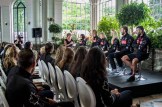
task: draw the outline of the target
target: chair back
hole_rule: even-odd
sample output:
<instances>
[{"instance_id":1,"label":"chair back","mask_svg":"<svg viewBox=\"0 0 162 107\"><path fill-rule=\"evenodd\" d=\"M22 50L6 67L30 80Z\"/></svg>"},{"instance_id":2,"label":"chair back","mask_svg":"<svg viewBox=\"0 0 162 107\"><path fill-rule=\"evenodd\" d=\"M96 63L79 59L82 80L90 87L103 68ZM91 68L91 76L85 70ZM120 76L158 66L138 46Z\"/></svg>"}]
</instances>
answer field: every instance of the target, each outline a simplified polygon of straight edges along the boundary
<instances>
[{"instance_id":1,"label":"chair back","mask_svg":"<svg viewBox=\"0 0 162 107\"><path fill-rule=\"evenodd\" d=\"M65 82L65 83L67 94L68 99L73 101L77 96L77 92L76 83L74 78L69 72L65 70L64 72Z\"/></svg>"},{"instance_id":2,"label":"chair back","mask_svg":"<svg viewBox=\"0 0 162 107\"><path fill-rule=\"evenodd\" d=\"M38 60L39 73L39 75L43 78L44 75L42 69L42 65L40 60Z\"/></svg>"},{"instance_id":3,"label":"chair back","mask_svg":"<svg viewBox=\"0 0 162 107\"><path fill-rule=\"evenodd\" d=\"M56 70L55 72L53 65L52 67L51 63L48 62L48 65L50 77L50 82L52 86L55 90L57 93L58 91L58 87L56 79Z\"/></svg>"},{"instance_id":4,"label":"chair back","mask_svg":"<svg viewBox=\"0 0 162 107\"><path fill-rule=\"evenodd\" d=\"M64 77L62 72L58 66L55 66L57 79L59 92L62 93L64 98L63 99L64 101L67 100L67 95L65 90L65 86Z\"/></svg>"},{"instance_id":5,"label":"chair back","mask_svg":"<svg viewBox=\"0 0 162 107\"><path fill-rule=\"evenodd\" d=\"M93 91L90 86L86 84L86 83L81 77L77 77L76 81L77 79L77 87L79 95L80 106L83 107L96 107L96 100L95 95Z\"/></svg>"},{"instance_id":6,"label":"chair back","mask_svg":"<svg viewBox=\"0 0 162 107\"><path fill-rule=\"evenodd\" d=\"M45 81L49 84L47 85L51 85L49 77L49 72L48 68L46 64L43 60L41 60L42 70L43 73L44 71L44 77Z\"/></svg>"},{"instance_id":7,"label":"chair back","mask_svg":"<svg viewBox=\"0 0 162 107\"><path fill-rule=\"evenodd\" d=\"M1 104L0 102L0 107L9 107L9 105L5 97L4 91L0 86L0 100Z\"/></svg>"},{"instance_id":8,"label":"chair back","mask_svg":"<svg viewBox=\"0 0 162 107\"><path fill-rule=\"evenodd\" d=\"M6 90L6 86L4 82L0 76L0 83L1 89L2 87L5 91Z\"/></svg>"},{"instance_id":9,"label":"chair back","mask_svg":"<svg viewBox=\"0 0 162 107\"><path fill-rule=\"evenodd\" d=\"M2 78L5 84L6 84L7 80L7 77L4 71L0 65L0 71L2 74Z\"/></svg>"}]
</instances>

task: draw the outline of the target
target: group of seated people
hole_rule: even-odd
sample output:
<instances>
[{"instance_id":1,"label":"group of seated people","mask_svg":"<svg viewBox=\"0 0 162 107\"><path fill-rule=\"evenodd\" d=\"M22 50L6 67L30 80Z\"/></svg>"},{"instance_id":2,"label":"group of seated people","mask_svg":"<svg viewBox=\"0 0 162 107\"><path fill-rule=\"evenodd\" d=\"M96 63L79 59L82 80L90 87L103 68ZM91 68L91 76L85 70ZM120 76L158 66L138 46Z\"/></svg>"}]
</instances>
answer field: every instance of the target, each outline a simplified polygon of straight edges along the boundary
<instances>
[{"instance_id":1,"label":"group of seated people","mask_svg":"<svg viewBox=\"0 0 162 107\"><path fill-rule=\"evenodd\" d=\"M7 88L5 94L6 94L6 98L10 106L11 107L59 107L57 106L66 107L72 107L74 106L73 102L69 101L65 102L57 102L53 100L56 93L53 93L48 85L44 84L40 88L34 83L32 81L34 75L34 69L37 64L38 60L43 60L47 65L48 61L54 67L57 65L63 73L65 69L70 72L74 78L78 77L82 77L92 89L95 95L96 99L96 107L120 107L121 105L124 107L131 107L132 103L132 96L130 91L128 90L121 92L118 91L118 89L110 89L108 82L108 75L106 70L107 64L106 56L109 61L111 65L114 73L115 72L116 66L114 60L115 57L120 68L124 67L123 66L122 60L126 65L130 66L132 71L131 76L127 81L133 81L135 73L137 69L136 64L142 60L146 59L146 56L148 48L147 46L150 45L150 40L146 35L142 26L137 26L137 32L138 36L136 40L132 39L134 38L128 34L128 28L124 25L121 30L122 34L121 43L116 37L112 39L111 48L104 35L101 33L99 38L95 29L93 32L93 42L91 48L88 50L85 48L86 42L81 42L85 45L81 45L74 51L71 47L73 41L71 39L71 33L67 34L67 38L65 41L65 45L60 45L57 49L55 55L53 56L54 47L52 43L47 43L40 49L40 53L32 49L33 46L31 42L26 42L23 49L19 49L13 44L5 44L1 49L1 58L2 66L7 76L7 80L6 85ZM32 94L33 95L39 98L38 103L34 103L31 99ZM134 55L133 51L135 49L132 47L137 47L137 51ZM106 45L106 49L103 49L100 45ZM83 35L83 39L84 41L85 36Z\"/></svg>"},{"instance_id":2,"label":"group of seated people","mask_svg":"<svg viewBox=\"0 0 162 107\"><path fill-rule=\"evenodd\" d=\"M131 68L131 72L128 74L132 75L126 80L129 82L131 82L135 80L135 73L138 73L137 63L148 58L151 45L150 39L149 39L144 31L144 29L141 25L136 28L136 32L137 36L135 40L134 39L129 33L128 35L128 28L127 26L123 26L121 29L121 32L122 36L120 40L116 37L118 36L113 36L113 37L110 44L103 33L100 33L100 37L97 36L97 31L95 30L93 30L92 34L93 38L91 47L97 46L98 47L102 50L103 50L107 58L107 59L111 66L112 70L111 74L114 74L119 73L119 72L124 70L124 68L123 64L125 64ZM72 47L72 46L74 43L72 39L71 38L72 35L69 33L68 32L67 37L64 42L64 43L66 47ZM87 40L84 35L81 35L79 43L78 42L79 46L86 46L86 42ZM119 67L118 70L114 59L116 59L116 61Z\"/></svg>"}]
</instances>

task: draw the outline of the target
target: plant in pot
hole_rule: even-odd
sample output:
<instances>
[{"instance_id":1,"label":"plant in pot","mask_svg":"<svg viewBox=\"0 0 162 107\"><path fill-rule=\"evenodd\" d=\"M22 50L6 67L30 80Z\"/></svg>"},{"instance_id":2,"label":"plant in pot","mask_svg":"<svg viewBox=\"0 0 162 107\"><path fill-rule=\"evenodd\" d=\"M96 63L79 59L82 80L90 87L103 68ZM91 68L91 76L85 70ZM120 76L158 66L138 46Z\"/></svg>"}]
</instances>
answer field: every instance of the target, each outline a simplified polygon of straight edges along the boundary
<instances>
[{"instance_id":1,"label":"plant in pot","mask_svg":"<svg viewBox=\"0 0 162 107\"><path fill-rule=\"evenodd\" d=\"M135 3L128 4L123 6L119 12L120 13L116 14L116 16L121 26L122 24L122 26L125 25L130 26L133 34L133 27L138 25L145 21L147 19L151 17L151 11L150 9L146 4L142 3L139 4L135 2Z\"/></svg>"},{"instance_id":2,"label":"plant in pot","mask_svg":"<svg viewBox=\"0 0 162 107\"><path fill-rule=\"evenodd\" d=\"M50 33L53 33L53 35L52 39L55 43L56 44L58 45L61 44L62 41L60 37L58 37L58 34L62 32L62 27L59 25L55 23L50 25L48 30L49 30Z\"/></svg>"},{"instance_id":3,"label":"plant in pot","mask_svg":"<svg viewBox=\"0 0 162 107\"><path fill-rule=\"evenodd\" d=\"M104 32L106 34L107 38L109 41L110 42L112 37L110 35L111 31L114 30L119 30L119 24L115 17L109 17L111 16L107 17L102 17L101 21L99 21L98 26L98 31L100 32Z\"/></svg>"}]
</instances>

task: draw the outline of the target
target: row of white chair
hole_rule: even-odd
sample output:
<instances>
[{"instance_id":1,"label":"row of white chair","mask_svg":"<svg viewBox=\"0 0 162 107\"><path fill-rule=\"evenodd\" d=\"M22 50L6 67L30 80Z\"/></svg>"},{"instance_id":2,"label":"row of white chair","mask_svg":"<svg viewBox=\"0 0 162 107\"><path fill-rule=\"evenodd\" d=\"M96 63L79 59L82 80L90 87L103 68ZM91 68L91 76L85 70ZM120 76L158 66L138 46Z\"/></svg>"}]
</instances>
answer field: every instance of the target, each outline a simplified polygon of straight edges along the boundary
<instances>
[{"instance_id":1,"label":"row of white chair","mask_svg":"<svg viewBox=\"0 0 162 107\"><path fill-rule=\"evenodd\" d=\"M40 74L43 79L55 90L56 97L57 99L60 94L61 98L59 98L63 101L74 101L75 105L75 107L91 107L95 107L96 103L96 102L95 96L92 90L86 83L83 79L79 77L75 80L73 76L67 71L62 72L58 66L55 66L55 70L54 68L49 62L48 64L48 68L47 65L43 62L45 61L39 61L38 64L40 70ZM79 106L78 99L78 95L79 97L80 106Z\"/></svg>"},{"instance_id":2,"label":"row of white chair","mask_svg":"<svg viewBox=\"0 0 162 107\"><path fill-rule=\"evenodd\" d=\"M7 77L4 71L1 66L0 64L0 71L2 75L0 77L0 98L1 102L0 100L0 106L5 107L9 107L9 105L6 99L5 95L6 87Z\"/></svg>"}]
</instances>

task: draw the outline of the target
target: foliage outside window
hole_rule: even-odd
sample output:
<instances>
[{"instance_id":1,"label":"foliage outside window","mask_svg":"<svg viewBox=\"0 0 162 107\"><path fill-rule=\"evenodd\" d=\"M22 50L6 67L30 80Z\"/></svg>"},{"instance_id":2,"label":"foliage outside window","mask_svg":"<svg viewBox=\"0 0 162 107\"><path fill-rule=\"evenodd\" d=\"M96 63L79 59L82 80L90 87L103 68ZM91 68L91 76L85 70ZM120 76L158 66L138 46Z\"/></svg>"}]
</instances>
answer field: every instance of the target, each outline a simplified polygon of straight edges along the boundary
<instances>
[{"instance_id":1,"label":"foliage outside window","mask_svg":"<svg viewBox=\"0 0 162 107\"><path fill-rule=\"evenodd\" d=\"M110 16L115 15L115 8L116 2L115 1L117 0L100 0L99 3L99 20L103 19L101 18L103 17L108 16L112 15Z\"/></svg>"},{"instance_id":2,"label":"foliage outside window","mask_svg":"<svg viewBox=\"0 0 162 107\"><path fill-rule=\"evenodd\" d=\"M157 20L162 18L162 0L130 0L130 4L132 2L142 3L142 2L148 5L152 11L152 16Z\"/></svg>"},{"instance_id":3,"label":"foliage outside window","mask_svg":"<svg viewBox=\"0 0 162 107\"><path fill-rule=\"evenodd\" d=\"M18 34L24 36L25 30L26 32L25 23L25 8L26 8L24 4L25 0L18 0L14 3L13 8L13 24L14 36L16 37Z\"/></svg>"},{"instance_id":4,"label":"foliage outside window","mask_svg":"<svg viewBox=\"0 0 162 107\"><path fill-rule=\"evenodd\" d=\"M63 29L66 30L90 30L90 5L89 0L64 0L63 3L63 13L62 11L63 17Z\"/></svg>"}]
</instances>

